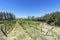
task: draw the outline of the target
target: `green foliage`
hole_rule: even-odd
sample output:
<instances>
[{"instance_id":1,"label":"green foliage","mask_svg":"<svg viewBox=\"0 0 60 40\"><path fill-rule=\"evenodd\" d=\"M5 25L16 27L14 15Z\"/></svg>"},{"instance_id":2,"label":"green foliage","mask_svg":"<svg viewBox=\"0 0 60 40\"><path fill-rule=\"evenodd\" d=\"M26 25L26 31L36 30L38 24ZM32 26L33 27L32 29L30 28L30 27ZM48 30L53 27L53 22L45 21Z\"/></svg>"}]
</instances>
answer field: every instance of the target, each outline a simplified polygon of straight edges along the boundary
<instances>
[{"instance_id":1,"label":"green foliage","mask_svg":"<svg viewBox=\"0 0 60 40\"><path fill-rule=\"evenodd\" d=\"M5 12L0 12L0 20L9 20L7 19L11 20L9 19L15 19L15 15L11 13Z\"/></svg>"},{"instance_id":2,"label":"green foliage","mask_svg":"<svg viewBox=\"0 0 60 40\"><path fill-rule=\"evenodd\" d=\"M35 20L34 16L28 16L28 20L30 20L34 21Z\"/></svg>"},{"instance_id":3,"label":"green foliage","mask_svg":"<svg viewBox=\"0 0 60 40\"><path fill-rule=\"evenodd\" d=\"M59 26L60 24L60 12L55 12L50 14L46 17L44 18L47 18L46 21L48 24L55 23L53 24Z\"/></svg>"},{"instance_id":4,"label":"green foliage","mask_svg":"<svg viewBox=\"0 0 60 40\"><path fill-rule=\"evenodd\" d=\"M46 14L45 16L36 18L35 20L38 21L47 22L48 24L53 25L60 26L60 12L56 11L58 12L49 13L51 14Z\"/></svg>"},{"instance_id":5,"label":"green foliage","mask_svg":"<svg viewBox=\"0 0 60 40\"><path fill-rule=\"evenodd\" d=\"M25 19L28 21L28 20L31 21L38 21L45 22L51 25L60 26L60 12L56 11L57 12L50 13L45 15L41 17L40 17L28 16L29 17Z\"/></svg>"},{"instance_id":6,"label":"green foliage","mask_svg":"<svg viewBox=\"0 0 60 40\"><path fill-rule=\"evenodd\" d=\"M1 21L0 24L0 28L4 35L7 36L7 34L9 34L13 29L16 22L15 20L10 21L12 20L6 21L8 20L4 21Z\"/></svg>"}]
</instances>

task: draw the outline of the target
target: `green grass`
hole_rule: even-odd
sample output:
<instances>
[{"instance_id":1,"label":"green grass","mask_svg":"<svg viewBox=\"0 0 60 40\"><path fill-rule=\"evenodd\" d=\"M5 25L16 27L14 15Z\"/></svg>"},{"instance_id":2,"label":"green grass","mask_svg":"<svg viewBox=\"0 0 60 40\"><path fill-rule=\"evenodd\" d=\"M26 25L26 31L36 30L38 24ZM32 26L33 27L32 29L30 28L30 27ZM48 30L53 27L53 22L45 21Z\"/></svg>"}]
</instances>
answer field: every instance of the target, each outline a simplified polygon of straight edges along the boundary
<instances>
[{"instance_id":1,"label":"green grass","mask_svg":"<svg viewBox=\"0 0 60 40\"><path fill-rule=\"evenodd\" d=\"M13 24L13 22L8 22L8 23L6 23L6 24L4 23L7 28L6 30L4 29L4 31L5 31L9 33L9 36L7 38L11 40L60 40L60 34L59 34L59 30L56 29L54 29L48 32L48 34L46 35L46 32L51 29L51 26L50 25L47 25L45 23L42 23L42 22L35 22L35 21L20 21L18 20L18 21L16 21L16 23ZM41 28L43 29L41 30ZM58 31L58 33L56 31ZM11 25L13 25L11 26ZM13 26L13 27L12 26ZM13 28L13 29L12 29ZM56 31L55 30L56 30ZM52 35L52 36L51 36Z\"/></svg>"}]
</instances>

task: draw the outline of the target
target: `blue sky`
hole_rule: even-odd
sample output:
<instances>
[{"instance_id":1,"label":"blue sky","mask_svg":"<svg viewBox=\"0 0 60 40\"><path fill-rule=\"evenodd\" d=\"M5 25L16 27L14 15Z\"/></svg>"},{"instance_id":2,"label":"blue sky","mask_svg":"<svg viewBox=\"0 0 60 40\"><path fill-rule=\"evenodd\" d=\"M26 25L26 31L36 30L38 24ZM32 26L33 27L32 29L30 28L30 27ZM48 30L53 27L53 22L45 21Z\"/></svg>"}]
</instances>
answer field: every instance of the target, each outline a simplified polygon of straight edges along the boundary
<instances>
[{"instance_id":1,"label":"blue sky","mask_svg":"<svg viewBox=\"0 0 60 40\"><path fill-rule=\"evenodd\" d=\"M44 15L47 13L58 11L60 11L60 0L0 0L0 11L5 12L11 12L16 15L17 19L18 17L22 17L35 16L36 17Z\"/></svg>"}]
</instances>

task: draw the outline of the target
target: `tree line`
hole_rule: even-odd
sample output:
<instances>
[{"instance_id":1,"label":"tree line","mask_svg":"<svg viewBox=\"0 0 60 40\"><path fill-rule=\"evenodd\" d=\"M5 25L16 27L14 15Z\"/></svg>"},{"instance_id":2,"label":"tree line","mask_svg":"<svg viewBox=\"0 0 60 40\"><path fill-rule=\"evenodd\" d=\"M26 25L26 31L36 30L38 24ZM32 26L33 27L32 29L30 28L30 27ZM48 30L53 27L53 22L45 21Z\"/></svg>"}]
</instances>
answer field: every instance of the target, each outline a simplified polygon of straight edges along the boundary
<instances>
[{"instance_id":1,"label":"tree line","mask_svg":"<svg viewBox=\"0 0 60 40\"><path fill-rule=\"evenodd\" d=\"M13 13L5 12L0 12L0 20L11 20L15 19L15 15Z\"/></svg>"},{"instance_id":2,"label":"tree line","mask_svg":"<svg viewBox=\"0 0 60 40\"><path fill-rule=\"evenodd\" d=\"M41 17L37 17L35 18L34 16L30 17L28 15L28 20L39 21L45 22L51 25L53 25L60 26L60 12L56 11L57 12L50 13L45 15Z\"/></svg>"}]
</instances>

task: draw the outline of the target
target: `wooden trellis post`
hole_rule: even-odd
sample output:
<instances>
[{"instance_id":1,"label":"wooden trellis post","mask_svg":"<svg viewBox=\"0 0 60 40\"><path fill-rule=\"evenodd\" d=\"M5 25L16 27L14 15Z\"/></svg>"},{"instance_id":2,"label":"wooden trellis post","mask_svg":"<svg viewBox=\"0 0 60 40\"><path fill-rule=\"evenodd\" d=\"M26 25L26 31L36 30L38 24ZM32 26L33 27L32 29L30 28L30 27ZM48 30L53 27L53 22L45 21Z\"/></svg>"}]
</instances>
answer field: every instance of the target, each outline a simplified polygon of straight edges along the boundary
<instances>
[{"instance_id":1,"label":"wooden trellis post","mask_svg":"<svg viewBox=\"0 0 60 40\"><path fill-rule=\"evenodd\" d=\"M7 35L3 30L3 25L5 24L0 24L0 27L3 34L7 37Z\"/></svg>"},{"instance_id":2,"label":"wooden trellis post","mask_svg":"<svg viewBox=\"0 0 60 40\"><path fill-rule=\"evenodd\" d=\"M51 29L46 32L46 34L47 36L48 32L50 32L53 28L54 30L55 24Z\"/></svg>"}]
</instances>

